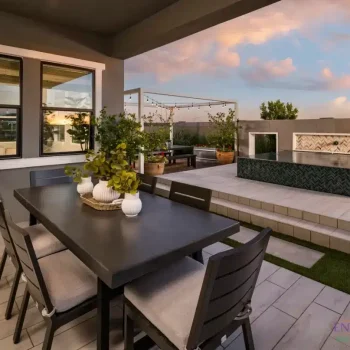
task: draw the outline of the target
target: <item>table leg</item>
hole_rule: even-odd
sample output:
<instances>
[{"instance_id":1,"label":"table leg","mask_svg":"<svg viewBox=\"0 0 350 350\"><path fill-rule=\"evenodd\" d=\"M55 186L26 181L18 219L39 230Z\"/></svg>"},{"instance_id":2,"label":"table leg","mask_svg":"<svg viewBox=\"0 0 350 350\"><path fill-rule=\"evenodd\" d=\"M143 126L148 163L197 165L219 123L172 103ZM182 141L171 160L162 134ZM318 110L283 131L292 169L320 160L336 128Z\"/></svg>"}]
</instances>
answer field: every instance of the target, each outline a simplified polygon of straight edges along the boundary
<instances>
[{"instance_id":1,"label":"table leg","mask_svg":"<svg viewBox=\"0 0 350 350\"><path fill-rule=\"evenodd\" d=\"M192 258L201 263L204 264L203 253L202 255L202 250L201 250L199 251L198 251L192 254Z\"/></svg>"},{"instance_id":2,"label":"table leg","mask_svg":"<svg viewBox=\"0 0 350 350\"><path fill-rule=\"evenodd\" d=\"M31 226L35 225L37 224L37 220L36 217L31 214L30 213L29 224Z\"/></svg>"},{"instance_id":3,"label":"table leg","mask_svg":"<svg viewBox=\"0 0 350 350\"><path fill-rule=\"evenodd\" d=\"M98 279L97 298L97 350L109 350L109 339L110 317L110 289L102 280Z\"/></svg>"}]
</instances>

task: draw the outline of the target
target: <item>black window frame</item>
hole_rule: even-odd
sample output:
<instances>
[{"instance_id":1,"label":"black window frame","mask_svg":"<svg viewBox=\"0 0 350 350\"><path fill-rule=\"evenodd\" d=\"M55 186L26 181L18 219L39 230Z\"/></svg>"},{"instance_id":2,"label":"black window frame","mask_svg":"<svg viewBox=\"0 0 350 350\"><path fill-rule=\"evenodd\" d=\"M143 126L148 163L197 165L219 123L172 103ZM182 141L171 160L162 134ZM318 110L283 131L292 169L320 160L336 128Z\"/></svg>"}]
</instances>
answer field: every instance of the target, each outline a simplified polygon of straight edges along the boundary
<instances>
[{"instance_id":1,"label":"black window frame","mask_svg":"<svg viewBox=\"0 0 350 350\"><path fill-rule=\"evenodd\" d=\"M0 160L15 159L22 158L22 126L23 120L22 116L23 112L23 60L21 57L2 54L0 54L0 58L3 58L15 60L19 62L20 66L19 76L20 80L19 86L20 92L20 105L12 105L0 104L0 108L13 109L17 111L17 118L16 122L17 122L16 126L17 130L16 141L16 154L8 155L0 155Z\"/></svg>"},{"instance_id":2,"label":"black window frame","mask_svg":"<svg viewBox=\"0 0 350 350\"><path fill-rule=\"evenodd\" d=\"M44 111L48 110L57 111L61 111L81 113L90 113L89 138L89 150L94 149L94 128L92 124L92 118L95 113L95 100L96 96L95 85L96 74L95 70L83 67L64 64L49 62L45 61L41 61L40 70L40 113L41 111L40 119L40 138L39 136L40 141L39 150L40 157L47 157L63 155L67 155L86 154L88 151L80 151L60 152L44 153L43 149L44 144L43 135ZM54 66L59 67L65 67L74 69L81 70L92 73L92 109L85 109L65 107L47 107L43 106L43 69L44 65Z\"/></svg>"}]
</instances>

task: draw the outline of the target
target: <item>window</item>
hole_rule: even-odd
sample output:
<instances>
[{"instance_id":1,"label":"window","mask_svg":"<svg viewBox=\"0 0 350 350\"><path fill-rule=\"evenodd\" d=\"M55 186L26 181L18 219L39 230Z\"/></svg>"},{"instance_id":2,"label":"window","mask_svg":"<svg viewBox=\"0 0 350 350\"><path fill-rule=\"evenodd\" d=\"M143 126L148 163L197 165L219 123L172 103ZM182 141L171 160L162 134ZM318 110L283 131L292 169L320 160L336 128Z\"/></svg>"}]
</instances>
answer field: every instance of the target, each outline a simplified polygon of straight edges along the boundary
<instances>
[{"instance_id":1,"label":"window","mask_svg":"<svg viewBox=\"0 0 350 350\"><path fill-rule=\"evenodd\" d=\"M41 142L41 154L44 155L86 152L88 149L93 147L93 138L91 124L91 118L94 106L94 72L89 70L72 67L43 63L42 66L42 119Z\"/></svg>"},{"instance_id":2,"label":"window","mask_svg":"<svg viewBox=\"0 0 350 350\"><path fill-rule=\"evenodd\" d=\"M21 59L14 58L10 57L0 56L0 158L19 157L21 153L20 144L20 140L21 130L20 126L21 122L21 81L22 63Z\"/></svg>"}]
</instances>

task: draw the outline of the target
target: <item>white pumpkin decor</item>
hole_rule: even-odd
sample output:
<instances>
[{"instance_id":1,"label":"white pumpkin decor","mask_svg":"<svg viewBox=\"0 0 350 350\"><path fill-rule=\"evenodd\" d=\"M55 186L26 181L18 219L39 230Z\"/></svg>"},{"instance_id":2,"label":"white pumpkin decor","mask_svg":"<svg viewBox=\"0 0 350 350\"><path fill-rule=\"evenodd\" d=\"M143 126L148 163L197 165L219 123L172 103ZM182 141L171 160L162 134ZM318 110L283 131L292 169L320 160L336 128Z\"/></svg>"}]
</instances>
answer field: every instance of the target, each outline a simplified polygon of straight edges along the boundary
<instances>
[{"instance_id":1,"label":"white pumpkin decor","mask_svg":"<svg viewBox=\"0 0 350 350\"><path fill-rule=\"evenodd\" d=\"M90 193L93 191L93 187L94 187L92 182L91 177L83 177L82 176L81 181L77 186L77 192L81 195L85 194Z\"/></svg>"},{"instance_id":2,"label":"white pumpkin decor","mask_svg":"<svg viewBox=\"0 0 350 350\"><path fill-rule=\"evenodd\" d=\"M125 197L122 202L121 208L124 214L128 217L133 217L137 216L140 212L142 208L142 203L139 197L139 192L135 193L137 194L133 194L125 193Z\"/></svg>"},{"instance_id":3,"label":"white pumpkin decor","mask_svg":"<svg viewBox=\"0 0 350 350\"><path fill-rule=\"evenodd\" d=\"M94 187L93 192L93 197L96 201L104 203L112 203L112 202L120 197L120 193L119 193L106 185L108 185L108 181L99 180L99 183Z\"/></svg>"}]
</instances>

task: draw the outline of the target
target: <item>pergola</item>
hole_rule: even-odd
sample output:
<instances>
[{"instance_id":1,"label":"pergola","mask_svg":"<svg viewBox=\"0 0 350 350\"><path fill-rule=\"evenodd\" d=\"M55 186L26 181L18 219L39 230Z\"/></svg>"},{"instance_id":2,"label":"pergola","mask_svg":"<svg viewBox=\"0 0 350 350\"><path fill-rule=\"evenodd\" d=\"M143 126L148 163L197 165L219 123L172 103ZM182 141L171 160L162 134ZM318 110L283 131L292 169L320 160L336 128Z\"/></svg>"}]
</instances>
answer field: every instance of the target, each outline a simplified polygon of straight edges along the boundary
<instances>
[{"instance_id":1,"label":"pergola","mask_svg":"<svg viewBox=\"0 0 350 350\"><path fill-rule=\"evenodd\" d=\"M236 117L238 117L238 103L236 100L226 99L221 99L210 97L196 96L181 94L162 92L149 89L137 88L124 91L124 107L127 108L128 106L137 108L137 113L136 113L138 120L141 124L143 131L144 125L143 117L145 114L145 108L155 108L164 111L169 111L170 121L170 132L169 139L173 142L173 120L172 115L176 110L187 109L189 110L194 109L199 109L202 107L207 107L222 106L223 108L232 105L235 112ZM139 172L144 173L144 158L143 154L139 154ZM136 94L137 102L132 102L132 96ZM164 99L166 97L170 97L177 101Z\"/></svg>"}]
</instances>

